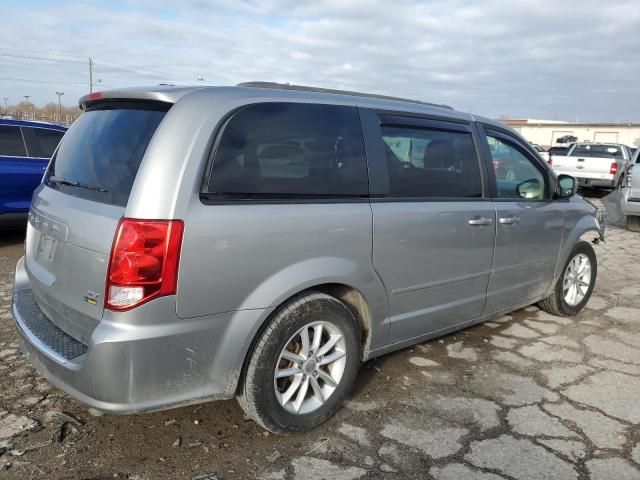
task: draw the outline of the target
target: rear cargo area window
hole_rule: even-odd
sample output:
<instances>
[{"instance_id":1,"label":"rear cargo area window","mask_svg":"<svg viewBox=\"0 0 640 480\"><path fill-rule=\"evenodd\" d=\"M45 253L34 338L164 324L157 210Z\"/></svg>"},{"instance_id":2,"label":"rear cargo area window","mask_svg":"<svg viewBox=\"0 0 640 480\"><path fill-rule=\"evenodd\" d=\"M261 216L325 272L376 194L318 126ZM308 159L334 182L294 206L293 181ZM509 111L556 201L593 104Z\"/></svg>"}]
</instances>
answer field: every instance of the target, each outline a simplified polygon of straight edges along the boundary
<instances>
[{"instance_id":1,"label":"rear cargo area window","mask_svg":"<svg viewBox=\"0 0 640 480\"><path fill-rule=\"evenodd\" d=\"M353 107L326 105L283 103L264 103L244 107L231 118L224 129L213 161L211 174L205 188L205 192L244 197L263 196L366 196L368 192L368 182L364 143L357 110Z\"/></svg>"},{"instance_id":2,"label":"rear cargo area window","mask_svg":"<svg viewBox=\"0 0 640 480\"><path fill-rule=\"evenodd\" d=\"M80 116L64 136L46 174L45 181L48 186L75 196L98 202L122 206L126 206L138 169L151 139L169 107L162 105L155 106L144 105L127 105L122 108L112 108L108 106L91 109Z\"/></svg>"}]
</instances>

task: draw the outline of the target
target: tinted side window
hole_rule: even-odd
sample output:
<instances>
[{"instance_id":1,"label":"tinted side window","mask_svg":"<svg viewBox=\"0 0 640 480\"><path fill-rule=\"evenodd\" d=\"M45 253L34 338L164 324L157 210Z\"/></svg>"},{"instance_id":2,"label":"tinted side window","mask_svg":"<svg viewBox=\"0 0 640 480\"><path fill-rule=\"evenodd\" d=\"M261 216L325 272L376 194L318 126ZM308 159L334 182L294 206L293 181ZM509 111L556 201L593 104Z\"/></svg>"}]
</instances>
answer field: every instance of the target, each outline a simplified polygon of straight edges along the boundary
<instances>
[{"instance_id":1,"label":"tinted side window","mask_svg":"<svg viewBox=\"0 0 640 480\"><path fill-rule=\"evenodd\" d=\"M19 128L12 126L0 126L0 155L11 156L27 156L26 151L22 136Z\"/></svg>"},{"instance_id":2,"label":"tinted side window","mask_svg":"<svg viewBox=\"0 0 640 480\"><path fill-rule=\"evenodd\" d=\"M514 145L497 137L488 135L487 139L491 153L496 179L498 198L512 198L534 200L543 200L545 193L545 177L529 158Z\"/></svg>"},{"instance_id":3,"label":"tinted side window","mask_svg":"<svg viewBox=\"0 0 640 480\"><path fill-rule=\"evenodd\" d=\"M213 162L211 175L206 190L213 193L247 196L258 195L363 196L368 194L368 180L363 138L356 107L285 103L265 103L247 106L235 113L224 129Z\"/></svg>"},{"instance_id":4,"label":"tinted side window","mask_svg":"<svg viewBox=\"0 0 640 480\"><path fill-rule=\"evenodd\" d=\"M472 138L470 133L407 127L382 127L382 131L389 175L391 197L448 197L453 198L482 196L482 187L479 166Z\"/></svg>"},{"instance_id":5,"label":"tinted side window","mask_svg":"<svg viewBox=\"0 0 640 480\"><path fill-rule=\"evenodd\" d=\"M33 133L35 138L36 148L39 151L38 156L49 158L51 157L61 139L64 134L64 132L49 129L37 128L30 129Z\"/></svg>"}]
</instances>

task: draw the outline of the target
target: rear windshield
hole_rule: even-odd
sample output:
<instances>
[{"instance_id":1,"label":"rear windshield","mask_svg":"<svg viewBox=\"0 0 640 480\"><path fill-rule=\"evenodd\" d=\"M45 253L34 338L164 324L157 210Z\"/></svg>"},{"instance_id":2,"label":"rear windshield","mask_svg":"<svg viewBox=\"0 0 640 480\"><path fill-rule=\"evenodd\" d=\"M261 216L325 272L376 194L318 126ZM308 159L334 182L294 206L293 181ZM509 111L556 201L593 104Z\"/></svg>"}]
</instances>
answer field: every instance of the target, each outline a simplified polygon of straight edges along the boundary
<instances>
[{"instance_id":1,"label":"rear windshield","mask_svg":"<svg viewBox=\"0 0 640 480\"><path fill-rule=\"evenodd\" d=\"M577 157L575 156L584 157L592 157L609 158L622 159L623 155L621 147L613 145L576 145L570 156Z\"/></svg>"},{"instance_id":2,"label":"rear windshield","mask_svg":"<svg viewBox=\"0 0 640 480\"><path fill-rule=\"evenodd\" d=\"M50 187L72 195L103 203L126 206L134 180L144 154L153 135L168 109L164 104L156 105L126 105L122 108L97 108L91 109L80 116L69 129L61 142L46 174L45 183Z\"/></svg>"}]
</instances>

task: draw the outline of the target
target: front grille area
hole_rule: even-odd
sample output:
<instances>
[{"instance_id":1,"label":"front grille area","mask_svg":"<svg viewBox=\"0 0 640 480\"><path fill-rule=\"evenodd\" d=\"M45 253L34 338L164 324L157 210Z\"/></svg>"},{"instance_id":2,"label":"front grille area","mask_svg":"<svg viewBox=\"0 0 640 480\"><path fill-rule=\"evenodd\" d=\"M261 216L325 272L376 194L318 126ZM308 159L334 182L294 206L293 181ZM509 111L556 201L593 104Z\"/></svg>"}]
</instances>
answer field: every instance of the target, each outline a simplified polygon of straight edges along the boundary
<instances>
[{"instance_id":1,"label":"front grille area","mask_svg":"<svg viewBox=\"0 0 640 480\"><path fill-rule=\"evenodd\" d=\"M14 300L16 309L24 326L29 332L50 349L60 356L68 360L72 360L86 353L88 347L67 334L52 323L42 312L36 302L31 290L21 290L15 294Z\"/></svg>"}]
</instances>

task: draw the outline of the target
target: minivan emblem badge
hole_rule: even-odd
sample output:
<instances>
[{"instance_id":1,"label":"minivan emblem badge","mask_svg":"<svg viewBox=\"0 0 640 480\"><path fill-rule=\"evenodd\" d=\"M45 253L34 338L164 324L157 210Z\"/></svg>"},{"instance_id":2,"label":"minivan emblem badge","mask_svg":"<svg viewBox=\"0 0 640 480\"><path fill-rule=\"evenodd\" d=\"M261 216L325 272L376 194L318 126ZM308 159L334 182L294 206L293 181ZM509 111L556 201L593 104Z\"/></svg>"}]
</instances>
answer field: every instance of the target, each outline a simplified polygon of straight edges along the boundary
<instances>
[{"instance_id":1,"label":"minivan emblem badge","mask_svg":"<svg viewBox=\"0 0 640 480\"><path fill-rule=\"evenodd\" d=\"M85 296L84 297L84 301L87 303L91 305L96 305L99 294L89 290Z\"/></svg>"}]
</instances>

